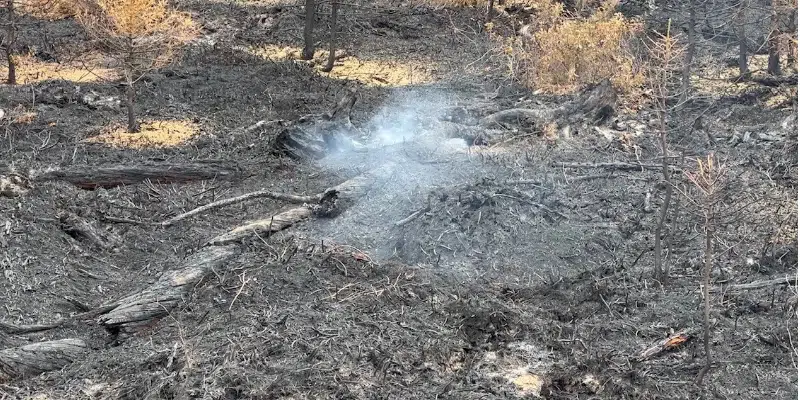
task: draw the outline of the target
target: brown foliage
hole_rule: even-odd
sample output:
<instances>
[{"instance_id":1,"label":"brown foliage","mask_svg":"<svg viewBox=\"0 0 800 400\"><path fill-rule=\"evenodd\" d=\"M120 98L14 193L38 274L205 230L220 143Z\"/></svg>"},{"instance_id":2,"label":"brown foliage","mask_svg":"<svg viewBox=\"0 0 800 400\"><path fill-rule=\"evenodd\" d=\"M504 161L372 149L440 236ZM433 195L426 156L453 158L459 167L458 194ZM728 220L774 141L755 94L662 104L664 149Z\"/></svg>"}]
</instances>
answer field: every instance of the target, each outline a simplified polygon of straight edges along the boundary
<instances>
[{"instance_id":1,"label":"brown foliage","mask_svg":"<svg viewBox=\"0 0 800 400\"><path fill-rule=\"evenodd\" d=\"M169 9L165 0L97 0L81 2L77 15L78 20L103 51L117 60L129 80L136 80L135 75L166 65L171 61L176 50L196 35L197 29L188 15Z\"/></svg>"},{"instance_id":2,"label":"brown foliage","mask_svg":"<svg viewBox=\"0 0 800 400\"><path fill-rule=\"evenodd\" d=\"M613 0L605 1L588 17L569 16L562 4L553 0L527 0L536 11L531 23L525 27L527 36L505 39L504 49L510 60L512 73L527 86L550 93L568 93L588 84L595 84L608 78L621 93L626 94L639 91L645 81L640 66L630 50L630 43L640 28L639 24L613 12L617 2Z\"/></svg>"}]
</instances>

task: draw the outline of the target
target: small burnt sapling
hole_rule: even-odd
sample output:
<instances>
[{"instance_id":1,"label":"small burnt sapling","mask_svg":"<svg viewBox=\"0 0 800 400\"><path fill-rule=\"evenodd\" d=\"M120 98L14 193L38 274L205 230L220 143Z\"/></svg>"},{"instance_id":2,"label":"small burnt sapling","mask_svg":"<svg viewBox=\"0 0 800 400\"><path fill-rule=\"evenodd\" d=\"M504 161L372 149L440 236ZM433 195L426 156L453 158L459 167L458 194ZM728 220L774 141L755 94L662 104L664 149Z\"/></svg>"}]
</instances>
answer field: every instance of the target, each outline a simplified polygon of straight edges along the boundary
<instances>
[{"instance_id":1,"label":"small burnt sapling","mask_svg":"<svg viewBox=\"0 0 800 400\"><path fill-rule=\"evenodd\" d=\"M173 10L168 7L166 0L95 0L82 2L76 17L100 50L115 60L123 74L126 92L127 128L129 132L137 132L139 128L136 118L135 105L136 90L134 84L148 72L169 64L173 59L178 49L196 35L197 29L188 15Z\"/></svg>"}]
</instances>

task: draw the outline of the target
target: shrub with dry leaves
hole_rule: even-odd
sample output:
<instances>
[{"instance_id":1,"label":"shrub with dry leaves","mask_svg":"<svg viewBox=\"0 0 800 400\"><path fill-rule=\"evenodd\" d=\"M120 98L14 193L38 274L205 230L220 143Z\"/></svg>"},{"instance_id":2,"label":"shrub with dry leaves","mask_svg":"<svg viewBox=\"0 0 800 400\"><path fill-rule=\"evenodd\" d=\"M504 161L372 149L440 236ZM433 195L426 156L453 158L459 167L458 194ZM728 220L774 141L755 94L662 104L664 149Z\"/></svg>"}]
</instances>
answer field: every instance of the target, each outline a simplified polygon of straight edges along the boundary
<instances>
[{"instance_id":1,"label":"shrub with dry leaves","mask_svg":"<svg viewBox=\"0 0 800 400\"><path fill-rule=\"evenodd\" d=\"M169 64L178 50L197 35L197 29L191 18L186 14L170 9L165 0L88 0L80 3L77 18L99 49L115 60L124 77L127 87L127 98L128 130L135 133L138 129L134 110L135 94L134 84L146 73Z\"/></svg>"}]
</instances>

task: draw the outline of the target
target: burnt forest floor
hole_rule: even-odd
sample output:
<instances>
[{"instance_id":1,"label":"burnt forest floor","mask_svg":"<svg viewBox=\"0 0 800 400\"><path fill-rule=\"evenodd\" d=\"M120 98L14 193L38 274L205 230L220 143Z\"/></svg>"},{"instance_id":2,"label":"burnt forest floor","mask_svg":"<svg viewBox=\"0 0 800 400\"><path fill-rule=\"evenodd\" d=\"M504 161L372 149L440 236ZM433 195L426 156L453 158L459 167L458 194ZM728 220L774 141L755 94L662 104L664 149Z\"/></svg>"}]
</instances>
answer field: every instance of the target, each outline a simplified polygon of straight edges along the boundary
<instances>
[{"instance_id":1,"label":"burnt forest floor","mask_svg":"<svg viewBox=\"0 0 800 400\"><path fill-rule=\"evenodd\" d=\"M51 79L0 87L0 105L6 112L0 146L4 167L19 170L206 160L235 161L244 172L242 179L165 184L146 183L85 191L63 181L40 182L22 196L0 198L0 321L17 325L45 324L78 313L75 303L96 306L147 287L214 236L253 219L265 218L291 207L279 200L257 199L201 214L166 228L120 221L158 222L199 205L261 189L311 195L390 161L396 165L394 174L336 218L313 219L268 237L254 236L241 244L241 254L216 271L164 317L121 339L89 320L35 333L15 334L0 331L0 350L61 338L80 338L90 345L86 355L58 370L0 384L0 399L172 399L361 398L458 399L522 398L695 399L703 392L726 400L797 397L797 286L778 284L750 290L725 290L730 285L797 276L797 101L775 102L782 88L764 88L697 98L671 121L678 166L693 171L698 157L713 153L728 164L723 211L715 237L711 342L714 364L702 391L691 383L703 365L701 277L704 244L701 215L686 196L676 191L668 218L664 257L671 273L663 285L653 279L653 237L663 199L660 169L565 167L563 163L621 162L657 165L659 152L652 112L618 114L619 124L642 129L615 130L607 138L590 127L552 143L531 132L495 145L466 147L464 142L430 135L452 110L465 110L469 119L500 110L562 100L533 94L506 78L503 64L479 29L482 15L472 8L439 10L390 5L391 13L362 8L348 16L340 75L319 73L315 64L290 60L301 40L302 7L186 0L180 5L202 23L204 37L173 64L142 79L138 97L142 120L188 120L200 128L198 137L176 146L124 147L86 141L124 118L122 110L91 108L79 100L87 92L119 97L124 89L116 82ZM321 160L296 161L271 151L280 125L242 131L259 120L294 120L330 110L352 87L358 91L351 119L368 150L333 154ZM66 210L94 222L123 239L114 249L99 249L65 232L57 217ZM58 53L89 51L73 21L65 20L29 25L50 32L44 36L22 30L24 39L36 44L45 37ZM676 350L638 360L642 351L684 328L693 332L691 339ZM679 189L694 193L679 170L674 176ZM416 218L396 224L421 209Z\"/></svg>"}]
</instances>

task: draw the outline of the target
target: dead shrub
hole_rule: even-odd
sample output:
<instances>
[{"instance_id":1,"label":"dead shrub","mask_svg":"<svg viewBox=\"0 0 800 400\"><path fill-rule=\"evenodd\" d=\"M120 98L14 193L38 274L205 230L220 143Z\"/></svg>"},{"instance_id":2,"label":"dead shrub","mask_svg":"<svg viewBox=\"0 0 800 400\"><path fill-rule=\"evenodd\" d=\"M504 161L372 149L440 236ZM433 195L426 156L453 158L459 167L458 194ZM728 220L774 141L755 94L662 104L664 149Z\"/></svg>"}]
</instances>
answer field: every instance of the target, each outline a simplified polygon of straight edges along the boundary
<instances>
[{"instance_id":1,"label":"dead shrub","mask_svg":"<svg viewBox=\"0 0 800 400\"><path fill-rule=\"evenodd\" d=\"M504 49L511 60L513 75L528 87L550 93L562 94L572 92L585 85L598 83L607 78L611 80L617 90L626 95L639 92L645 82L645 78L636 59L632 53L630 45L636 33L640 31L640 25L614 12L617 0L606 1L587 18L566 16L562 5L551 0L537 0L537 13L532 24L528 27L529 37L505 38Z\"/></svg>"},{"instance_id":2,"label":"dead shrub","mask_svg":"<svg viewBox=\"0 0 800 400\"><path fill-rule=\"evenodd\" d=\"M180 47L196 37L198 30L189 15L171 9L165 0L87 0L81 3L81 8L77 14L77 19L85 28L91 39L95 41L99 49L115 60L125 80L127 91L128 130L135 133L138 129L134 113L135 84L145 73L169 64Z\"/></svg>"}]
</instances>

